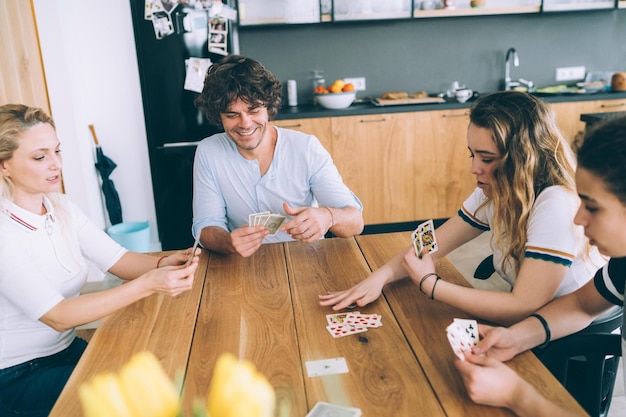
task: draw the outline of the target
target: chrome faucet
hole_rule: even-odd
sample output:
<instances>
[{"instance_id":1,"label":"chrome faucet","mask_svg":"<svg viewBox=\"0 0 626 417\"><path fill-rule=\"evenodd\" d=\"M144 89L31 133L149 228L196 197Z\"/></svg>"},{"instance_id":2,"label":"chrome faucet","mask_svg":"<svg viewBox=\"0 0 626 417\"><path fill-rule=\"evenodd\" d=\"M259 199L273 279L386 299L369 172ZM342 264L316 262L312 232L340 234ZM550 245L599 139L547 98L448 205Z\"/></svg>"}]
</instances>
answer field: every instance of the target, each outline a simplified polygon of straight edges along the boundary
<instances>
[{"instance_id":1,"label":"chrome faucet","mask_svg":"<svg viewBox=\"0 0 626 417\"><path fill-rule=\"evenodd\" d=\"M510 71L510 62L513 57L513 65L517 68L519 65L519 58L517 53L514 48L509 48L506 54L505 61L504 90L510 90L514 87L520 84L511 80Z\"/></svg>"}]
</instances>

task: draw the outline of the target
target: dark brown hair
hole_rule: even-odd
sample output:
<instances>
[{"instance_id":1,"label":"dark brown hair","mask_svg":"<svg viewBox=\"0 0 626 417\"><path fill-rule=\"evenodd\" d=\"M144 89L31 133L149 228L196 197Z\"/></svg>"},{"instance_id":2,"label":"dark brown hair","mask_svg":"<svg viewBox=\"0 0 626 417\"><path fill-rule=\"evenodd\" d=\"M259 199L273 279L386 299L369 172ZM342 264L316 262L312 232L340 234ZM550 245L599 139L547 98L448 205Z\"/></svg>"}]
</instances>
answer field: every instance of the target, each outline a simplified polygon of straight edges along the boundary
<instances>
[{"instance_id":1,"label":"dark brown hair","mask_svg":"<svg viewBox=\"0 0 626 417\"><path fill-rule=\"evenodd\" d=\"M230 104L235 100L240 99L254 107L262 106L267 108L270 120L275 117L282 104L281 94L283 89L277 78L261 64L253 59L238 55L230 55L209 67L205 79L202 93L195 99L195 104L203 113L209 122L215 126L222 127L220 114L226 112Z\"/></svg>"},{"instance_id":2,"label":"dark brown hair","mask_svg":"<svg viewBox=\"0 0 626 417\"><path fill-rule=\"evenodd\" d=\"M578 166L588 171L600 179L608 191L616 196L622 204L626 206L626 116L597 123L589 129L580 147L577 151L578 159Z\"/></svg>"}]
</instances>

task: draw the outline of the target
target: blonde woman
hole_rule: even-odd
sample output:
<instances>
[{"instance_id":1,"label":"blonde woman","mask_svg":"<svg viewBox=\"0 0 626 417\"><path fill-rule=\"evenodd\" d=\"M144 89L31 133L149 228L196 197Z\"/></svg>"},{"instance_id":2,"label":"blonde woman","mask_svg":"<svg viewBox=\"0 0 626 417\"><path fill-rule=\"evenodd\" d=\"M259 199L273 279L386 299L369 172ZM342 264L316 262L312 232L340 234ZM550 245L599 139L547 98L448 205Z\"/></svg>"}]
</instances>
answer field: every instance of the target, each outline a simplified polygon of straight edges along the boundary
<instances>
[{"instance_id":1,"label":"blonde woman","mask_svg":"<svg viewBox=\"0 0 626 417\"><path fill-rule=\"evenodd\" d=\"M447 303L476 317L500 324L512 324L526 317L556 297L572 292L586 283L602 260L596 251L588 252L582 229L572 223L578 204L574 180L575 165L573 153L556 126L553 114L545 103L526 93L507 91L486 95L475 102L471 109L467 138L468 149L472 159L471 172L476 176L477 188L466 200L456 216L452 217L436 230L439 251L419 259L411 247L396 256L361 282L348 290L320 295L320 304L340 310L354 303L361 307L378 298L385 284L409 276L415 281L426 297ZM487 231L492 231L491 245L495 269L511 286L511 292L489 291L463 287L442 280L435 272L435 262L455 249Z\"/></svg>"},{"instance_id":2,"label":"blonde woman","mask_svg":"<svg viewBox=\"0 0 626 417\"><path fill-rule=\"evenodd\" d=\"M86 341L76 338L75 327L101 318L136 301L155 293L175 296L191 288L198 259L196 255L188 267L183 266L192 251L178 252L166 257L159 257L127 251L106 235L60 192L62 160L60 144L53 120L40 109L12 104L0 107L0 415L47 416L86 346ZM116 288L80 296L80 290L87 278L87 259L103 271L108 271L129 282Z\"/></svg>"}]
</instances>

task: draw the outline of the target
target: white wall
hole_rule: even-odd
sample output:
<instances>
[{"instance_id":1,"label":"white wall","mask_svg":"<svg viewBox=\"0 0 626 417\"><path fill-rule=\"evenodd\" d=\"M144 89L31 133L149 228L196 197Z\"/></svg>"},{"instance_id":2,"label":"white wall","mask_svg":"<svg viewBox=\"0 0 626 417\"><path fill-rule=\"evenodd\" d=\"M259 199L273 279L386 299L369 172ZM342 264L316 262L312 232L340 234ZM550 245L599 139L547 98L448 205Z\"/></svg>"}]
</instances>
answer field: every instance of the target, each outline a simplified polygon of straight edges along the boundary
<instances>
[{"instance_id":1,"label":"white wall","mask_svg":"<svg viewBox=\"0 0 626 417\"><path fill-rule=\"evenodd\" d=\"M94 124L102 150L119 165L111 176L120 195L124 221L149 221L151 226L151 250L160 250L145 128L129 0L34 0L35 10L52 113L62 145L64 160L63 174L66 192L94 222L103 228L110 226L106 217L100 191L99 178L94 167L94 143L87 125Z\"/></svg>"}]
</instances>

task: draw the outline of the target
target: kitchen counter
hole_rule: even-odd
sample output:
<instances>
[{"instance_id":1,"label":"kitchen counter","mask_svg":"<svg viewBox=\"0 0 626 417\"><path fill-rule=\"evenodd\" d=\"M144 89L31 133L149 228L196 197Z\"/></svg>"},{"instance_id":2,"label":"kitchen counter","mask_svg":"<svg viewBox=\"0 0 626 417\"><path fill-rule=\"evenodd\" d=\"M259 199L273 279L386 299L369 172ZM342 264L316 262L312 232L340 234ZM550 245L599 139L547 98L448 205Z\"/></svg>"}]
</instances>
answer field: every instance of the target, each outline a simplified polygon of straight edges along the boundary
<instances>
[{"instance_id":1,"label":"kitchen counter","mask_svg":"<svg viewBox=\"0 0 626 417\"><path fill-rule=\"evenodd\" d=\"M370 102L360 103L356 103L345 109L326 109L322 107L311 104L305 104L293 107L284 105L276 116L276 120L283 120L309 118L332 117L372 114L395 113L469 108L473 100L463 103L456 102L456 99L450 99L444 103L430 104L396 105L377 106ZM607 92L583 94L568 94L540 95L541 99L547 102L552 103L599 100L622 99L626 98L626 91L619 92Z\"/></svg>"}]
</instances>

